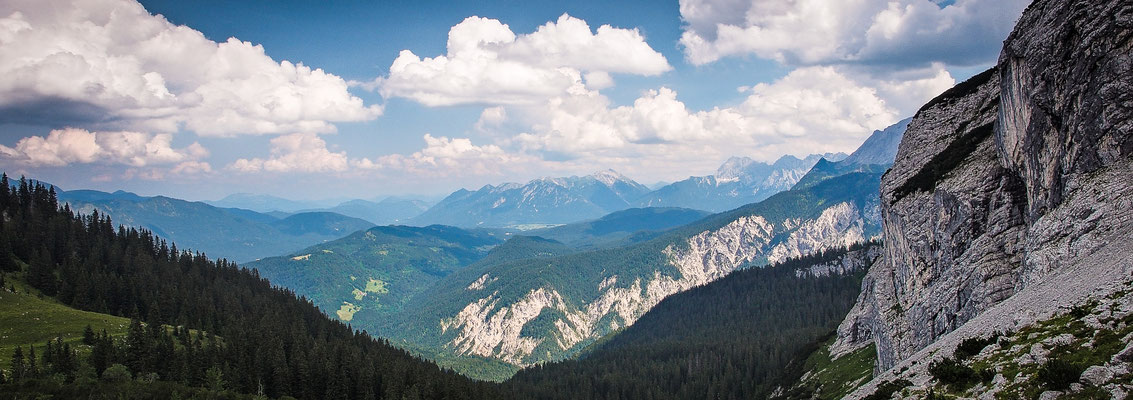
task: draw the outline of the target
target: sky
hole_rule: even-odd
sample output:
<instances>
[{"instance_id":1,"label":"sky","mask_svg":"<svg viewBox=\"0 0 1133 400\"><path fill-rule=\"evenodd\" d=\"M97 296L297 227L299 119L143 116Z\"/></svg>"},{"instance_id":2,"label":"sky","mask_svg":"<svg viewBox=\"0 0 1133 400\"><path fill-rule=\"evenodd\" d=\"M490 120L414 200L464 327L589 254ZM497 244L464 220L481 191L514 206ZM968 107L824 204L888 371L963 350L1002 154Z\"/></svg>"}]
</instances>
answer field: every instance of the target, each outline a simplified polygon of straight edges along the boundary
<instances>
[{"instance_id":1,"label":"sky","mask_svg":"<svg viewBox=\"0 0 1133 400\"><path fill-rule=\"evenodd\" d=\"M456 189L613 169L645 185L707 175L732 155L770 162L782 156L853 151L869 134L911 115L925 102L956 83L992 66L1027 0L789 0L573 1L400 2L285 0L217 1L121 0L6 0L0 3L0 169L11 175L27 175L69 189L121 190L196 200L218 199L233 193L262 193L303 200L443 195Z\"/></svg>"}]
</instances>

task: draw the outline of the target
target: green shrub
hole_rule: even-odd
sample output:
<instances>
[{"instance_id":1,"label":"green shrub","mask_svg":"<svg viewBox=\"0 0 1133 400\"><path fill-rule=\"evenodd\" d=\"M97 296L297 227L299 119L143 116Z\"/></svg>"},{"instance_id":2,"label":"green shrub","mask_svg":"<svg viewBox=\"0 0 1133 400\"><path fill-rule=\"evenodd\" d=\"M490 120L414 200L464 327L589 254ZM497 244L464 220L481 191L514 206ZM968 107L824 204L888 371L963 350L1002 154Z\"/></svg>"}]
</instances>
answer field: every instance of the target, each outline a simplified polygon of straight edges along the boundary
<instances>
[{"instance_id":1,"label":"green shrub","mask_svg":"<svg viewBox=\"0 0 1133 400\"><path fill-rule=\"evenodd\" d=\"M1081 319L1090 314L1093 307L1090 305L1081 304L1083 305L1077 305L1071 308L1069 315L1076 319Z\"/></svg>"},{"instance_id":2,"label":"green shrub","mask_svg":"<svg viewBox=\"0 0 1133 400\"><path fill-rule=\"evenodd\" d=\"M903 389L912 385L910 381L903 379L892 381L886 381L879 384L873 393L863 398L863 400L888 400L896 393Z\"/></svg>"},{"instance_id":3,"label":"green shrub","mask_svg":"<svg viewBox=\"0 0 1133 400\"><path fill-rule=\"evenodd\" d=\"M965 339L958 345L953 354L956 359L961 361L966 360L976 355L986 347L997 342L1001 334L997 333L987 338L974 337Z\"/></svg>"},{"instance_id":4,"label":"green shrub","mask_svg":"<svg viewBox=\"0 0 1133 400\"><path fill-rule=\"evenodd\" d=\"M1038 380L1048 388L1054 390L1066 390L1073 383L1078 381L1084 369L1060 358L1055 357L1048 360L1038 371Z\"/></svg>"},{"instance_id":5,"label":"green shrub","mask_svg":"<svg viewBox=\"0 0 1133 400\"><path fill-rule=\"evenodd\" d=\"M975 370L952 358L946 358L930 363L929 370L930 374L938 381L946 385L954 385L961 386L976 382L979 378Z\"/></svg>"}]
</instances>

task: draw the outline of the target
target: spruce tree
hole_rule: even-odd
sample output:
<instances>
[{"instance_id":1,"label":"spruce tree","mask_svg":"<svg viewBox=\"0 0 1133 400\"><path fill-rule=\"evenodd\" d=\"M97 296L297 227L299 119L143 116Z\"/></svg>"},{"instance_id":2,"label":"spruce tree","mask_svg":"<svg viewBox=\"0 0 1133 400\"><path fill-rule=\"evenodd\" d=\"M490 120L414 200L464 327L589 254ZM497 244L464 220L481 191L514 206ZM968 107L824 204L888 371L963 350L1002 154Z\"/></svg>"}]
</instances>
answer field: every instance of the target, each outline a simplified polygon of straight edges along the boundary
<instances>
[{"instance_id":1,"label":"spruce tree","mask_svg":"<svg viewBox=\"0 0 1133 400\"><path fill-rule=\"evenodd\" d=\"M95 334L90 324L88 324L84 329L82 343L86 345L95 345Z\"/></svg>"},{"instance_id":2,"label":"spruce tree","mask_svg":"<svg viewBox=\"0 0 1133 400\"><path fill-rule=\"evenodd\" d=\"M34 345L29 345L29 353L27 357L27 362L24 374L25 378L37 378L39 375L39 369L37 366L36 358L35 349Z\"/></svg>"},{"instance_id":3,"label":"spruce tree","mask_svg":"<svg viewBox=\"0 0 1133 400\"><path fill-rule=\"evenodd\" d=\"M18 382L25 378L26 372L25 358L21 346L17 346L12 356L11 363L11 377L14 382Z\"/></svg>"},{"instance_id":4,"label":"spruce tree","mask_svg":"<svg viewBox=\"0 0 1133 400\"><path fill-rule=\"evenodd\" d=\"M150 343L150 339L140 321L136 319L132 319L127 333L125 354L126 356L126 366L136 375L140 375L148 371L146 364L149 358Z\"/></svg>"}]
</instances>

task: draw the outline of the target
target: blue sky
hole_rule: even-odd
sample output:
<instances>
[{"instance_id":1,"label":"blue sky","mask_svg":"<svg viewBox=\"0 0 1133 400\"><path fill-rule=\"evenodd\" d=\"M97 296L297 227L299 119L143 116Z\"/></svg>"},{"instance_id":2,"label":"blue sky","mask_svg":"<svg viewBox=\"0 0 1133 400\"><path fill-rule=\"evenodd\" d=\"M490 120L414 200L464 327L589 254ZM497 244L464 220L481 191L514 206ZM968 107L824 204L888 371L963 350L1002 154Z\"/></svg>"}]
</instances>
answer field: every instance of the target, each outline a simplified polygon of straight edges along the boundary
<instances>
[{"instance_id":1,"label":"blue sky","mask_svg":"<svg viewBox=\"0 0 1133 400\"><path fill-rule=\"evenodd\" d=\"M925 0L827 2L820 0L709 0L557 3L523 1L441 2L191 1L73 0L48 3L17 0L0 5L0 167L12 174L26 174L70 188L119 189L193 199L215 199L234 192L255 192L304 199L447 193L455 189L545 176L580 175L611 167L645 184L709 174L730 155L768 161L780 156L851 150L872 132L911 114L928 98L996 62L997 50L1027 1L963 0L940 2Z\"/></svg>"}]
</instances>

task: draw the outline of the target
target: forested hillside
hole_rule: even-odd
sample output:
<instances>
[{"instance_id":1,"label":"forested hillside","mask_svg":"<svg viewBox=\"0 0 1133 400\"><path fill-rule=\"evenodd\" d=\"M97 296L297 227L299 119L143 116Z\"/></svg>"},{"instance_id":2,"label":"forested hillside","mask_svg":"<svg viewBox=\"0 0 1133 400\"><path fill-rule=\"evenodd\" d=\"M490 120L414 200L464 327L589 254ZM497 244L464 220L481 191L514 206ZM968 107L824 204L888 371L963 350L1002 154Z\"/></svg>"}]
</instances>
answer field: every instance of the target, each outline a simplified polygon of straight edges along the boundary
<instances>
[{"instance_id":1,"label":"forested hillside","mask_svg":"<svg viewBox=\"0 0 1133 400\"><path fill-rule=\"evenodd\" d=\"M714 282L669 297L641 317L637 322L603 342L594 345L579 359L534 366L521 371L506 383L506 388L520 398L570 399L685 399L689 398L740 399L766 398L776 383L796 377L785 371L791 363L805 357L822 338L830 334L854 302L866 267L879 255L877 242L790 260L769 267L740 270Z\"/></svg>"},{"instance_id":2,"label":"forested hillside","mask_svg":"<svg viewBox=\"0 0 1133 400\"><path fill-rule=\"evenodd\" d=\"M68 204L75 213L90 214L97 210L100 214L111 217L115 223L146 230L165 240L237 262L244 262L287 253L330 240L334 240L373 226L369 221L329 212L305 212L279 217L239 208L221 208L201 202L188 201L164 196L146 197L123 191L109 193L90 190L58 191L59 202Z\"/></svg>"},{"instance_id":3,"label":"forested hillside","mask_svg":"<svg viewBox=\"0 0 1133 400\"><path fill-rule=\"evenodd\" d=\"M66 206L60 208L54 189L21 179L12 190L5 174L0 183L0 276L20 281L72 308L134 318L125 342L95 333L89 338L90 356L64 345L20 349L4 379L17 381L0 386L0 397L22 397L21 393L52 394L62 397L167 398L189 393L231 396L235 393L260 394L275 398L286 396L304 399L449 398L457 399L496 398L493 387L444 370L322 314L313 304L226 260L210 260L203 254L183 251L154 237L150 232L116 227L103 214L76 215Z\"/></svg>"}]
</instances>

